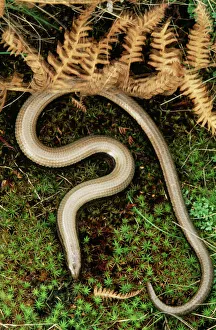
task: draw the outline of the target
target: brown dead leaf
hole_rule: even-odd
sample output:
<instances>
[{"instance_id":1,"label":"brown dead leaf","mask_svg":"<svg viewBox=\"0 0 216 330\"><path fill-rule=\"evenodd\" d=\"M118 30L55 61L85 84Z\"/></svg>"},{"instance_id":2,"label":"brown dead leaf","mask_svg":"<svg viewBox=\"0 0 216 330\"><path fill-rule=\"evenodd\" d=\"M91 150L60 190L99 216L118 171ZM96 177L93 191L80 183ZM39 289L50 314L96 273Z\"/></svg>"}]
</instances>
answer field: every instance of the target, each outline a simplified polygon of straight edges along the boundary
<instances>
[{"instance_id":1,"label":"brown dead leaf","mask_svg":"<svg viewBox=\"0 0 216 330\"><path fill-rule=\"evenodd\" d=\"M4 189L5 189L9 188L13 190L14 188L14 183L7 179L3 180L2 180L1 184L1 188Z\"/></svg>"},{"instance_id":2,"label":"brown dead leaf","mask_svg":"<svg viewBox=\"0 0 216 330\"><path fill-rule=\"evenodd\" d=\"M10 149L15 150L15 148L8 143L1 135L0 137L0 142L4 143L2 144L4 145Z\"/></svg>"},{"instance_id":3,"label":"brown dead leaf","mask_svg":"<svg viewBox=\"0 0 216 330\"><path fill-rule=\"evenodd\" d=\"M19 171L15 170L13 170L12 173L15 174L18 179L21 179L23 177Z\"/></svg>"},{"instance_id":4,"label":"brown dead leaf","mask_svg":"<svg viewBox=\"0 0 216 330\"><path fill-rule=\"evenodd\" d=\"M131 145L135 142L134 141L131 135L130 137L129 135L128 140L129 145Z\"/></svg>"},{"instance_id":5,"label":"brown dead leaf","mask_svg":"<svg viewBox=\"0 0 216 330\"><path fill-rule=\"evenodd\" d=\"M118 127L120 134L125 135L127 130L129 130L129 128L123 127L119 126L121 127Z\"/></svg>"},{"instance_id":6,"label":"brown dead leaf","mask_svg":"<svg viewBox=\"0 0 216 330\"><path fill-rule=\"evenodd\" d=\"M61 135L62 135L62 132L58 126L57 128L57 132Z\"/></svg>"},{"instance_id":7,"label":"brown dead leaf","mask_svg":"<svg viewBox=\"0 0 216 330\"><path fill-rule=\"evenodd\" d=\"M18 87L22 84L23 80L23 74L21 74L15 71L10 79L10 81L14 86L18 86Z\"/></svg>"},{"instance_id":8,"label":"brown dead leaf","mask_svg":"<svg viewBox=\"0 0 216 330\"><path fill-rule=\"evenodd\" d=\"M5 104L6 97L7 95L7 89L5 88L1 89L0 90L0 112L1 112Z\"/></svg>"}]
</instances>

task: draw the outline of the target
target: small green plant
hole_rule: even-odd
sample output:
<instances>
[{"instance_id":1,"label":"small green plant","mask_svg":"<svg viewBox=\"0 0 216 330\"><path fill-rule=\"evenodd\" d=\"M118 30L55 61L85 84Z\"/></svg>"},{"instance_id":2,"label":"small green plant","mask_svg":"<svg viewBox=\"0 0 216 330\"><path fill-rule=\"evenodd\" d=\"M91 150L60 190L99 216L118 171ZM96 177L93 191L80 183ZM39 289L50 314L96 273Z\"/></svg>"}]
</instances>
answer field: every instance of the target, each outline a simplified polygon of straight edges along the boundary
<instances>
[{"instance_id":1,"label":"small green plant","mask_svg":"<svg viewBox=\"0 0 216 330\"><path fill-rule=\"evenodd\" d=\"M13 0L5 0L6 4L5 14L9 16L11 15L12 17L12 13L16 13L16 14L18 18L22 16L23 15L31 19L31 18L39 25L50 28L53 28L57 30L59 28L57 24L51 23L44 13L45 11L44 12L37 10L37 8L36 7L32 8L27 7L29 6L22 5L17 2Z\"/></svg>"},{"instance_id":2,"label":"small green plant","mask_svg":"<svg viewBox=\"0 0 216 330\"><path fill-rule=\"evenodd\" d=\"M214 231L216 227L216 208L215 199L214 201L211 195L211 198L202 197L198 196L195 200L191 202L191 210L190 212L191 216L195 218L197 226L202 230L207 231L207 232Z\"/></svg>"}]
</instances>

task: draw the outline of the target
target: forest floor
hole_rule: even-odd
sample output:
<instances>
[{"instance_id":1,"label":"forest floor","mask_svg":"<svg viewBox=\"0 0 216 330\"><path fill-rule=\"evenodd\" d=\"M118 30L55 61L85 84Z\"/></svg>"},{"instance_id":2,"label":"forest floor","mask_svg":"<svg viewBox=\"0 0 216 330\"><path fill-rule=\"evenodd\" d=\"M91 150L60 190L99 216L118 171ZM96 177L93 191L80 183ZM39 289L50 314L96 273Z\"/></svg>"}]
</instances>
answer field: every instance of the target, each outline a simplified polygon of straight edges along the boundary
<instances>
[{"instance_id":1,"label":"forest floor","mask_svg":"<svg viewBox=\"0 0 216 330\"><path fill-rule=\"evenodd\" d=\"M181 305L190 300L198 288L201 276L198 260L176 222L158 159L150 142L135 121L123 110L106 99L96 95L83 98L87 112L75 108L71 100L71 95L62 96L48 105L38 121L38 135L44 144L57 147L91 134L111 136L119 140L129 148L135 160L135 176L129 187L117 195L88 203L79 212L77 222L82 255L82 269L79 280L74 281L68 271L63 250L57 234L56 217L59 202L70 189L80 183L107 174L113 166L110 160L96 155L66 168L55 169L39 166L23 155L15 139L15 121L22 104L29 97L29 93L9 92L5 106L0 114L0 182L1 186L0 205L0 329L48 329L103 330L107 329L178 330L205 330L216 329L216 285L215 281L210 295L203 305L189 315L178 317L167 315L157 310L150 300L146 288L146 282L151 281L157 293L166 304ZM184 199L192 221L208 247L214 264L216 267L216 145L215 137L206 129L196 124L196 118L191 110L192 102L178 92L173 95L155 97L149 100L137 100L153 119L165 138L175 163L181 184ZM5 16L20 27L27 38L34 40L34 47L39 48L44 56L50 51L55 51L57 40L62 40L65 28L70 28L72 19L80 7L61 5L29 8L16 5L14 1L8 1ZM179 42L183 42L194 22L186 3L171 5L173 23L181 32ZM1 76L6 77L14 71L25 72L27 79L32 74L20 56L12 56L1 46ZM100 287L124 294L143 288L141 293L132 298L123 300L103 300L93 294L94 287ZM114 15L99 10L94 22L96 38L103 34ZM215 73L213 68L202 74L211 92L215 94ZM146 1L144 5L118 4L118 9L132 7L141 12L154 4ZM215 4L208 6L215 18ZM1 26L2 31L7 24L2 18Z\"/></svg>"}]
</instances>

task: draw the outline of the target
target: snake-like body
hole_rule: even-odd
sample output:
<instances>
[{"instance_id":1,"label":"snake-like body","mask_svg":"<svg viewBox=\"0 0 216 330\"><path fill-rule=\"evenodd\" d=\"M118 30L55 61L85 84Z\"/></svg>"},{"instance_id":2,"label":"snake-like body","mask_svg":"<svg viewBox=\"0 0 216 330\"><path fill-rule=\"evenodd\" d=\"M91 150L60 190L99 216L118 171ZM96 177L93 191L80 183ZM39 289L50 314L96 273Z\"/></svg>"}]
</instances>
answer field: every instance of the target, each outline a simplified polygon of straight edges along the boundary
<instances>
[{"instance_id":1,"label":"snake-like body","mask_svg":"<svg viewBox=\"0 0 216 330\"><path fill-rule=\"evenodd\" d=\"M62 243L66 252L67 261L72 277L76 279L79 274L81 266L81 257L78 238L76 228L76 217L78 209L84 204L89 201L97 198L114 194L122 190L129 184L132 179L134 171L134 162L128 150L120 143L110 138L102 136L92 136L81 139L68 145L56 148L51 148L44 145L39 141L36 132L36 125L38 117L47 104L65 93L64 92L54 93L46 91L36 93L27 99L18 115L16 123L16 137L20 147L26 156L38 164L50 167L59 167L71 165L93 154L100 152L106 153L113 157L115 161L115 165L114 169L110 174L103 177L80 184L67 193L60 204L58 211L58 229ZM147 135L153 146L159 160L163 173L171 201L177 220L187 239L197 256L200 264L202 274L199 288L195 295L186 303L180 306L170 306L163 303L156 295L150 282L147 283L147 289L151 299L157 308L165 313L177 315L183 315L191 312L204 302L211 289L213 281L213 266L207 248L199 236L189 217L182 195L180 185L174 164L167 145L162 135L157 127L150 117L135 101L121 92L111 90L98 93L118 105L133 117Z\"/></svg>"}]
</instances>

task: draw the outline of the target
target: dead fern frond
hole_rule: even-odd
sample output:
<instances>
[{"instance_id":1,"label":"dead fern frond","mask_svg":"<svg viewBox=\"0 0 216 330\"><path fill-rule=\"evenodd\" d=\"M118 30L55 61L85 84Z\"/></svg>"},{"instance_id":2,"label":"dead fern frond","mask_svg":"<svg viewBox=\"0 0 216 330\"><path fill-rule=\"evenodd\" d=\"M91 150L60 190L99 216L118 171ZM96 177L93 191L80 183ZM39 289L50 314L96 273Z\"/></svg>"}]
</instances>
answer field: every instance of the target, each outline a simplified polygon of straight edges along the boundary
<instances>
[{"instance_id":1,"label":"dead fern frond","mask_svg":"<svg viewBox=\"0 0 216 330\"><path fill-rule=\"evenodd\" d=\"M109 52L112 48L112 46L108 44L107 43L107 42L100 41L97 43L92 43L90 48L86 49L86 57L85 55L80 63L84 73L79 76L86 80L94 80L94 74L98 74L98 70L97 68L98 64L107 65L109 64Z\"/></svg>"},{"instance_id":2,"label":"dead fern frond","mask_svg":"<svg viewBox=\"0 0 216 330\"><path fill-rule=\"evenodd\" d=\"M143 289L138 290L130 293L124 294L117 293L113 290L108 289L104 288L105 289L95 287L94 290L94 296L97 296L102 298L103 299L128 299L135 296L139 294Z\"/></svg>"},{"instance_id":3,"label":"dead fern frond","mask_svg":"<svg viewBox=\"0 0 216 330\"><path fill-rule=\"evenodd\" d=\"M141 20L141 27L145 33L148 33L152 31L159 23L164 17L165 11L168 6L167 4L162 4L160 5L156 6L152 9L148 11L145 12Z\"/></svg>"},{"instance_id":4,"label":"dead fern frond","mask_svg":"<svg viewBox=\"0 0 216 330\"><path fill-rule=\"evenodd\" d=\"M123 54L120 59L120 63L121 62L127 65L129 71L131 64L137 62L141 62L143 59L142 48L145 43L146 37L146 36L141 29L139 25L134 23L132 27L128 29L124 42L123 46L125 50ZM138 20L140 20L139 17Z\"/></svg>"},{"instance_id":5,"label":"dead fern frond","mask_svg":"<svg viewBox=\"0 0 216 330\"><path fill-rule=\"evenodd\" d=\"M29 1L26 1L24 0L24 2L21 0L15 0L16 4L19 5L23 5L27 7L28 8L33 8L35 5L36 4ZM43 4L39 4L39 6L43 6Z\"/></svg>"},{"instance_id":6,"label":"dead fern frond","mask_svg":"<svg viewBox=\"0 0 216 330\"><path fill-rule=\"evenodd\" d=\"M86 107L83 103L82 100L77 100L76 98L72 97L71 100L72 104L78 109L83 110L81 111L86 112Z\"/></svg>"},{"instance_id":7,"label":"dead fern frond","mask_svg":"<svg viewBox=\"0 0 216 330\"><path fill-rule=\"evenodd\" d=\"M198 69L209 67L208 66L210 62L209 58L211 45L210 36L210 32L213 25L206 10L204 3L199 2L195 10L196 16L196 22L192 29L191 29L188 37L189 41L186 46L187 48L187 52L186 63L195 68Z\"/></svg>"},{"instance_id":8,"label":"dead fern frond","mask_svg":"<svg viewBox=\"0 0 216 330\"><path fill-rule=\"evenodd\" d=\"M94 73L98 73L97 66L99 64L105 65L109 65L110 64L110 60L109 59L112 48L111 44L118 41L118 37L117 39L118 34L123 33L121 32L126 32L126 28L131 25L132 25L132 19L131 14L127 13L122 15L120 15L122 16L115 20L105 38L104 38L97 43L92 43L92 45L87 51L88 56L83 58L83 63L82 61L81 65L83 69L87 74L87 78L86 75L84 78L89 80L89 77Z\"/></svg>"},{"instance_id":9,"label":"dead fern frond","mask_svg":"<svg viewBox=\"0 0 216 330\"><path fill-rule=\"evenodd\" d=\"M121 16L114 21L111 27L106 36L103 40L104 43L106 39L107 44L110 44L118 41L118 38L117 38L120 33L126 33L126 31L128 27L133 25L133 21L134 19L131 13L130 12L126 12L126 13L121 14Z\"/></svg>"},{"instance_id":10,"label":"dead fern frond","mask_svg":"<svg viewBox=\"0 0 216 330\"><path fill-rule=\"evenodd\" d=\"M146 34L152 31L155 27L162 19L164 17L164 13L167 6L163 4L149 11L145 12L143 16L139 16L134 19L132 26L128 28L127 33L124 40L123 46L125 50L122 55L119 61L127 65L128 76L129 78L129 74L131 63L139 62L143 60L142 48L145 43L146 38Z\"/></svg>"},{"instance_id":11,"label":"dead fern frond","mask_svg":"<svg viewBox=\"0 0 216 330\"><path fill-rule=\"evenodd\" d=\"M4 47L7 47L10 52L16 56L21 55L26 63L30 67L34 74L32 79L31 84L32 89L37 90L47 87L49 80L49 70L47 64L43 58L40 54L38 54L37 50L29 45L14 29L8 28L3 32L2 37L2 43L4 43Z\"/></svg>"},{"instance_id":12,"label":"dead fern frond","mask_svg":"<svg viewBox=\"0 0 216 330\"><path fill-rule=\"evenodd\" d=\"M98 1L99 0L19 0L15 1L18 3L22 2L23 3L30 4L34 3L48 5L52 4L53 5L59 5L61 4L69 6L69 5L74 4L84 4L82 5L89 4L98 3ZM108 0L100 0L99 2L103 2Z\"/></svg>"},{"instance_id":13,"label":"dead fern frond","mask_svg":"<svg viewBox=\"0 0 216 330\"><path fill-rule=\"evenodd\" d=\"M19 73L15 71L11 77L8 77L10 78L5 81L7 81L14 86L15 86L19 87L23 85L23 77L24 75Z\"/></svg>"},{"instance_id":14,"label":"dead fern frond","mask_svg":"<svg viewBox=\"0 0 216 330\"><path fill-rule=\"evenodd\" d=\"M0 80L0 90L5 90L3 89L17 91L29 92L33 92L33 91L30 87L29 83L24 83L23 80L23 75L19 73L15 72L14 71L13 75L7 78Z\"/></svg>"},{"instance_id":15,"label":"dead fern frond","mask_svg":"<svg viewBox=\"0 0 216 330\"><path fill-rule=\"evenodd\" d=\"M172 67L165 68L161 71L158 72L158 74L154 74L145 78L135 79L129 78L127 86L122 87L123 89L128 95L141 98L149 99L156 95L160 94L169 95L175 92L179 86L182 80L182 75L178 63L173 63Z\"/></svg>"},{"instance_id":16,"label":"dead fern frond","mask_svg":"<svg viewBox=\"0 0 216 330\"><path fill-rule=\"evenodd\" d=\"M121 70L121 65L117 62L110 65L104 66L104 68L94 73L90 78L89 76L89 81L84 82L83 89L81 84L80 86L81 90L83 90L85 95L93 95L97 94L102 90L113 88L114 88L118 85L120 73L122 69Z\"/></svg>"},{"instance_id":17,"label":"dead fern frond","mask_svg":"<svg viewBox=\"0 0 216 330\"><path fill-rule=\"evenodd\" d=\"M152 48L151 53L149 56L150 60L148 63L152 66L157 70L161 71L166 67L170 66L170 70L173 66L173 63L180 63L180 50L173 47L170 47L170 45L177 42L173 29L169 28L170 20L169 20L161 27L163 28L155 28L151 35L153 38L151 45Z\"/></svg>"},{"instance_id":18,"label":"dead fern frond","mask_svg":"<svg viewBox=\"0 0 216 330\"><path fill-rule=\"evenodd\" d=\"M80 74L80 77L86 80L90 81L90 80L98 85L99 81L103 80L105 82L105 78L101 76L107 73L106 86L111 86L111 80L113 81L113 85L117 81L116 68L112 70L110 66L110 53L112 49L112 43L117 42L119 38L117 38L119 33L126 32L127 27L132 24L131 17L130 13L126 13L116 20L115 20L105 38L104 38L98 42L92 42L91 47L87 48L86 51L87 56L84 56L82 61L80 64L84 72L83 74ZM104 68L103 70L97 68L100 66L101 67L102 64ZM104 84L101 85L104 86Z\"/></svg>"},{"instance_id":19,"label":"dead fern frond","mask_svg":"<svg viewBox=\"0 0 216 330\"><path fill-rule=\"evenodd\" d=\"M2 42L14 56L21 55L33 72L33 76L30 86L30 92L43 89L48 87L54 92L64 87L65 92L78 91L84 94L96 94L105 89L119 89L125 91L128 95L148 99L158 94L168 95L174 93L179 86L183 94L188 96L194 102L194 111L198 116L198 121L202 126L207 125L214 135L216 131L216 115L213 111L213 101L202 81L196 73L198 69L206 67L210 65L209 55L210 51L214 52L214 47L210 41L211 22L203 4L199 3L196 10L196 23L190 32L187 46L186 63L194 70L186 70L181 62L180 50L175 48L176 34L170 26L169 20L161 27L156 27L164 16L167 5L163 4L155 7L142 15L136 16L129 13L123 13L118 19L114 21L108 33L98 42L89 36L90 26L90 18L97 4L107 0L21 0L27 4L63 4L68 5L77 3L82 4L91 3L72 24L71 30L65 32L63 45L59 42L57 46L57 55L48 54L48 64L39 53L24 40L18 32L11 28L6 29L2 36ZM148 33L152 33L151 51L148 64L155 68L156 72L144 78L135 78L130 74L131 64L138 62L142 62L144 58L143 49ZM0 105L4 103L7 89L26 91L29 87L21 80L0 81ZM113 44L119 42L118 34L124 34L124 40L122 45L124 50L119 59L110 60ZM75 105L85 110L79 102L74 98ZM100 292L106 295L119 295L114 292Z\"/></svg>"},{"instance_id":20,"label":"dead fern frond","mask_svg":"<svg viewBox=\"0 0 216 330\"><path fill-rule=\"evenodd\" d=\"M0 16L1 18L4 14L5 6L5 0L0 0Z\"/></svg>"},{"instance_id":21,"label":"dead fern frond","mask_svg":"<svg viewBox=\"0 0 216 330\"><path fill-rule=\"evenodd\" d=\"M54 55L50 53L48 57L48 61L50 65L54 68L55 72L52 76L52 87L56 88L61 88L64 83L69 79L71 79L71 75L79 76L82 71L79 64L83 61L83 58L88 56L86 50L91 47L91 43L90 39L87 39L89 31L92 29L88 24L89 17L90 17L96 5L92 5L83 12L78 18L73 21L71 31L66 31L64 37L64 41L63 45L58 42L57 49L57 53L60 59L57 59Z\"/></svg>"},{"instance_id":22,"label":"dead fern frond","mask_svg":"<svg viewBox=\"0 0 216 330\"><path fill-rule=\"evenodd\" d=\"M214 135L216 131L216 114L213 110L213 99L209 94L207 89L205 85L202 81L197 72L194 72L194 70L186 70L185 68L184 73L183 81L179 89L184 93L182 94L187 96L193 101L194 105L193 110L198 117L197 122L203 126L207 125L208 130L211 130Z\"/></svg>"},{"instance_id":23,"label":"dead fern frond","mask_svg":"<svg viewBox=\"0 0 216 330\"><path fill-rule=\"evenodd\" d=\"M7 49L10 53L11 55L15 55L16 56L22 54L27 47L28 49L28 44L27 46L21 36L18 36L18 34L9 28L5 30L2 35L2 42Z\"/></svg>"},{"instance_id":24,"label":"dead fern frond","mask_svg":"<svg viewBox=\"0 0 216 330\"><path fill-rule=\"evenodd\" d=\"M0 89L0 112L1 112L5 104L5 102L7 94L7 90L5 87L4 89ZM1 84L0 86L1 88Z\"/></svg>"}]
</instances>

